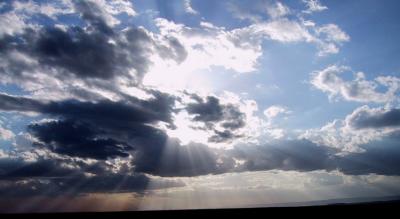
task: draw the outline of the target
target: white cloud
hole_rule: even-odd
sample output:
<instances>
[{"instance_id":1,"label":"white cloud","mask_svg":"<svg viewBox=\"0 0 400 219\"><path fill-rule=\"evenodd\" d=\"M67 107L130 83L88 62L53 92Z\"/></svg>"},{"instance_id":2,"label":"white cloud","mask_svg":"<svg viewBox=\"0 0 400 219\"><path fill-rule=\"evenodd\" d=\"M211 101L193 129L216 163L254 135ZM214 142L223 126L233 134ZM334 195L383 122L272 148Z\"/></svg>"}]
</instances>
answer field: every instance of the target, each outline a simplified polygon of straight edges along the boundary
<instances>
[{"instance_id":1,"label":"white cloud","mask_svg":"<svg viewBox=\"0 0 400 219\"><path fill-rule=\"evenodd\" d=\"M7 129L0 126L0 139L6 140L10 140L14 138L15 136L15 135L12 131Z\"/></svg>"},{"instance_id":2,"label":"white cloud","mask_svg":"<svg viewBox=\"0 0 400 219\"><path fill-rule=\"evenodd\" d=\"M280 2L276 2L274 5L267 7L267 11L268 15L272 18L277 18L285 16L289 14L290 14L290 9L285 5Z\"/></svg>"},{"instance_id":3,"label":"white cloud","mask_svg":"<svg viewBox=\"0 0 400 219\"><path fill-rule=\"evenodd\" d=\"M155 25L159 28L159 33L153 33L155 40L161 42L168 38L174 38L178 40L186 50L187 55L183 61L177 64L174 60L164 60L164 58L154 54L152 60L154 64L142 82L147 85L160 87L166 87L166 89L181 89L197 87L200 83L202 88L208 87L208 80L201 77L203 71L208 71L214 67L219 67L239 73L245 73L257 71L258 65L258 60L263 55L262 45L263 41L270 40L285 43L308 43L316 45L318 49L318 55L322 56L339 52L339 48L343 42L349 41L350 37L335 24L330 24L319 26L314 23L310 25L311 21L305 22L301 19L288 17L290 13L290 9L282 3L278 2L263 9L269 12L271 19L263 21L260 19L250 19L254 23L240 28L236 28L228 30L224 27L220 27L205 21L200 21L200 27L191 27L161 18L155 18ZM234 15L242 11L233 4L229 4L234 10ZM189 83L194 80L197 83Z\"/></svg>"},{"instance_id":4,"label":"white cloud","mask_svg":"<svg viewBox=\"0 0 400 219\"><path fill-rule=\"evenodd\" d=\"M380 140L396 132L400 131L400 126L389 125L381 125L386 121L377 121L378 119L382 120L389 119L386 117L382 117L382 115L387 113L391 110L381 107L375 108L371 108L365 105L355 109L352 113L348 115L343 119L330 122L321 128L307 130L298 137L301 138L306 138L320 145L323 145L339 149L343 152L361 152L364 150L360 146L376 140ZM373 128L372 124L371 127L360 121L368 119L369 118L373 118L373 122L379 124ZM366 127L361 127L363 125Z\"/></svg>"},{"instance_id":5,"label":"white cloud","mask_svg":"<svg viewBox=\"0 0 400 219\"><path fill-rule=\"evenodd\" d=\"M184 4L185 10L187 13L197 15L198 13L197 11L192 8L191 4L191 0L184 0Z\"/></svg>"},{"instance_id":6,"label":"white cloud","mask_svg":"<svg viewBox=\"0 0 400 219\"><path fill-rule=\"evenodd\" d=\"M305 3L307 8L307 10L302 11L309 14L315 12L320 12L328 9L329 8L321 4L319 0L303 0L303 3Z\"/></svg>"},{"instance_id":7,"label":"white cloud","mask_svg":"<svg viewBox=\"0 0 400 219\"><path fill-rule=\"evenodd\" d=\"M290 9L287 6L280 2L276 2L275 4L269 4L265 5L267 12L270 18L264 22L258 13L253 13L235 6L230 7L234 15L240 19L248 19L254 23L252 25L236 30L247 38L254 38L259 40L264 39L274 40L285 43L296 42L305 42L315 44L318 49L318 56L325 56L331 54L335 54L339 52L339 47L345 42L349 41L350 37L335 24L328 24L320 26L311 20L304 20L303 16L297 15L291 17L287 16L292 14ZM256 12L260 10L255 8Z\"/></svg>"},{"instance_id":8,"label":"white cloud","mask_svg":"<svg viewBox=\"0 0 400 219\"><path fill-rule=\"evenodd\" d=\"M269 119L275 118L276 117L281 114L289 114L290 112L286 107L278 105L274 105L272 106L271 106L265 110L264 111L264 115Z\"/></svg>"},{"instance_id":9,"label":"white cloud","mask_svg":"<svg viewBox=\"0 0 400 219\"><path fill-rule=\"evenodd\" d=\"M348 101L364 102L387 103L398 100L397 94L400 88L400 78L389 76L381 76L377 77L373 80L367 80L363 72L357 72L354 76L354 80L347 80L339 76L344 73L348 74L351 73L351 69L346 66L342 66L332 65L320 71L316 71L312 73L311 84L316 88L328 94L330 99L332 99L339 96ZM382 87L387 88L386 92L380 92L377 88Z\"/></svg>"},{"instance_id":10,"label":"white cloud","mask_svg":"<svg viewBox=\"0 0 400 219\"><path fill-rule=\"evenodd\" d=\"M38 14L42 14L47 16L53 19L56 19L58 15L63 14L73 13L74 11L73 6L71 1L67 0L54 1L47 3L39 3L29 0L31 1L14 1L11 5L12 9L5 13L0 14L0 37L5 34L12 35L22 33L23 29L29 27L33 28L40 25L36 20L31 19L32 15Z\"/></svg>"},{"instance_id":11,"label":"white cloud","mask_svg":"<svg viewBox=\"0 0 400 219\"><path fill-rule=\"evenodd\" d=\"M16 14L11 12L8 13L0 14L0 37L7 34L7 35L11 35L19 33L21 33L23 30L27 25L24 21L24 19Z\"/></svg>"},{"instance_id":12,"label":"white cloud","mask_svg":"<svg viewBox=\"0 0 400 219\"><path fill-rule=\"evenodd\" d=\"M157 18L155 22L160 31L160 34L153 34L156 41L162 42L169 38L174 38L178 40L186 51L187 55L184 60L179 63L173 60L168 60L156 54L152 55L152 61L153 65L143 79L144 84L150 86L155 86L161 89L167 89L180 90L190 88L191 90L196 89L205 89L209 88L210 78L204 78L204 71L208 71L215 67L219 67L239 73L245 73L252 72L257 70L257 60L262 54L262 49L259 40L253 37L246 39L243 38L237 39L236 29L229 31L207 22L201 22L199 28L190 27L172 22L162 18Z\"/></svg>"},{"instance_id":13,"label":"white cloud","mask_svg":"<svg viewBox=\"0 0 400 219\"><path fill-rule=\"evenodd\" d=\"M154 55L152 61L154 64L144 79L145 84L159 87L166 85L169 87L182 89L188 86L188 81L195 80L197 84L202 83L202 85L207 86L207 81L200 78L199 73L193 75L193 72L205 70L209 70L213 67L221 67L239 73L253 72L257 70L258 64L258 60L262 54L262 42L265 40L271 40L286 43L292 43L303 42L312 43L323 49L325 54L338 52L337 42L335 37L329 37L336 40L336 41L328 41L320 39L313 35L313 32L309 31L308 27L297 21L282 17L268 21L257 23L241 28L227 30L223 27L219 27L207 22L201 22L199 27L190 27L161 18L157 18L155 22L161 33L152 35L161 42L168 37L176 38L183 46L187 52L187 58L180 63L170 60L165 60L157 55ZM330 34L320 34L325 36Z\"/></svg>"},{"instance_id":14,"label":"white cloud","mask_svg":"<svg viewBox=\"0 0 400 219\"><path fill-rule=\"evenodd\" d=\"M286 18L281 18L265 22L257 23L241 29L237 29L237 32L238 36L247 37L251 36L255 38L255 37L264 38L281 42L285 43L292 42L310 42L314 41L314 38L308 30L297 21L290 20Z\"/></svg>"},{"instance_id":15,"label":"white cloud","mask_svg":"<svg viewBox=\"0 0 400 219\"><path fill-rule=\"evenodd\" d=\"M30 0L30 1L23 2L19 1L15 1L13 4L14 12L21 14L28 15L39 14L43 14L48 16L51 18L56 19L57 15L64 14L72 13L74 12L72 2L68 0L60 1L55 1L52 3L42 3L40 4L36 2Z\"/></svg>"},{"instance_id":16,"label":"white cloud","mask_svg":"<svg viewBox=\"0 0 400 219\"><path fill-rule=\"evenodd\" d=\"M98 8L101 12L102 17L104 18L108 25L112 26L120 24L120 20L119 20L114 16L120 14L125 13L129 16L136 16L137 14L133 7L132 3L130 1L126 0L119 0L115 1L111 0L90 0L90 2L92 2L98 6Z\"/></svg>"},{"instance_id":17,"label":"white cloud","mask_svg":"<svg viewBox=\"0 0 400 219\"><path fill-rule=\"evenodd\" d=\"M248 20L253 22L257 22L262 20L261 16L258 14L251 12L253 11L247 10L246 10L247 8L240 7L239 5L229 2L228 4L227 2L227 7L230 12L232 12L234 17L241 20Z\"/></svg>"},{"instance_id":18,"label":"white cloud","mask_svg":"<svg viewBox=\"0 0 400 219\"><path fill-rule=\"evenodd\" d=\"M323 34L326 36L326 40L332 42L338 42L336 43L346 42L350 40L350 37L342 30L335 24L327 24L320 27L318 27L316 31L319 33L317 34Z\"/></svg>"},{"instance_id":19,"label":"white cloud","mask_svg":"<svg viewBox=\"0 0 400 219\"><path fill-rule=\"evenodd\" d=\"M12 4L12 10L6 13L0 15L0 36L3 34L11 34L20 33L25 27L42 25L35 20L31 19L33 15L42 14L56 20L59 15L76 13L72 0L58 0L42 3L30 0L28 1L14 1ZM98 7L100 14L104 19L108 25L113 26L118 24L121 22L114 16L120 14L125 13L129 16L136 16L137 14L135 11L131 2L127 0L118 0L114 1L106 0L89 0L89 2L93 3Z\"/></svg>"}]
</instances>

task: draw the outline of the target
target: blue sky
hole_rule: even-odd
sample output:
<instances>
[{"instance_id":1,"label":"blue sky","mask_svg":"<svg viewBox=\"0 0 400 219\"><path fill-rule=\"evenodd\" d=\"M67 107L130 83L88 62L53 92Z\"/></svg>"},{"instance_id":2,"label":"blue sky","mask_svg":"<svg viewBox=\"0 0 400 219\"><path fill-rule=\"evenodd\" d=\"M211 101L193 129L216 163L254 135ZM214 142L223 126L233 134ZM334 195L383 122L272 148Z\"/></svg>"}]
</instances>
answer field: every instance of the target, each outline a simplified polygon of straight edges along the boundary
<instances>
[{"instance_id":1,"label":"blue sky","mask_svg":"<svg viewBox=\"0 0 400 219\"><path fill-rule=\"evenodd\" d=\"M399 2L394 0L337 1L319 0L299 0L285 1L265 0L243 1L180 0L162 1L122 0L54 1L20 1L0 2L0 193L5 197L15 197L16 204L47 194L46 198L58 197L72 209L80 209L86 201L100 200L100 206L110 200L118 200L119 205L109 206L111 210L193 208L272 205L285 202L311 201L339 198L378 197L400 194L400 154L399 145L400 121L399 95L400 85L398 54L400 46ZM40 202L29 207L12 208L12 212L41 210ZM0 201L0 212L8 208L5 199ZM61 206L48 206L49 211L63 210ZM76 200L65 195L82 195ZM133 203L125 209L120 209L127 203ZM222 201L229 197L234 201Z\"/></svg>"}]
</instances>

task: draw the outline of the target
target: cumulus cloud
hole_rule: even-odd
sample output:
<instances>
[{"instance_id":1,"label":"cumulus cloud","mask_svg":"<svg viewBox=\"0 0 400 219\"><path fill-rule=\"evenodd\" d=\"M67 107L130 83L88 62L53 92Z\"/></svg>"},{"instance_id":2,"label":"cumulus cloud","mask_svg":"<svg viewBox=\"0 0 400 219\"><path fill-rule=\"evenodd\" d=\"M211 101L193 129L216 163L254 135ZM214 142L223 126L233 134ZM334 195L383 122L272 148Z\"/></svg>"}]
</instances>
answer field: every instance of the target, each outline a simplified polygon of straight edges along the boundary
<instances>
[{"instance_id":1,"label":"cumulus cloud","mask_svg":"<svg viewBox=\"0 0 400 219\"><path fill-rule=\"evenodd\" d=\"M161 95L157 98L149 101L137 100L129 104L105 101L96 103L73 101L43 103L32 99L5 95L1 95L1 97L6 97L0 106L2 110L32 111L53 116L59 120L55 121L45 121L30 125L29 129L33 135L37 137L39 141L36 144L50 149L55 152L72 156L87 157L98 159L105 159L111 157L120 156L125 157L129 155L125 152L133 149L127 141L135 141L134 148L138 144L145 147L146 144L155 143L159 143L154 139L150 139L160 131L151 127L151 123L161 122L171 123L171 115L173 101L170 97ZM51 130L57 130L57 132L49 131ZM125 141L116 140L120 139Z\"/></svg>"},{"instance_id":2,"label":"cumulus cloud","mask_svg":"<svg viewBox=\"0 0 400 219\"><path fill-rule=\"evenodd\" d=\"M206 129L211 129L215 134L208 139L212 142L218 142L229 141L233 139L237 139L241 135L234 134L234 131L244 127L246 123L245 120L245 114L239 110L235 105L229 104L225 105L221 104L218 98L211 96L206 97L205 101L198 96L194 96L197 102L193 103L188 103L187 110L190 115L194 115L193 120L199 122L203 122Z\"/></svg>"},{"instance_id":3,"label":"cumulus cloud","mask_svg":"<svg viewBox=\"0 0 400 219\"><path fill-rule=\"evenodd\" d=\"M6 95L0 96L3 100L0 109L11 111L34 111L51 117L49 119L32 123L28 127L28 131L33 137L33 148L43 149L59 155L75 158L103 160L110 160L120 158L126 158L132 161L130 167L134 172L147 173L163 176L191 176L222 172L223 164L217 162L219 158L214 150L206 145L192 142L184 145L177 139L169 137L164 129L156 128L160 123L168 124L169 129L176 129L172 119L172 113L176 111L174 105L177 98L164 94L155 92L156 97L147 100L143 100L131 98L129 103L102 101L93 103L89 102L72 101L48 102L21 97ZM187 106L186 110L194 115L193 119L200 122L208 123L206 128L212 133L208 141L213 142L232 140L238 138L235 131L245 125L245 120L240 121L236 120L245 115L233 105L220 104L218 99L209 96L206 103L198 95L190 94L197 102ZM222 127L222 132L217 128Z\"/></svg>"},{"instance_id":4,"label":"cumulus cloud","mask_svg":"<svg viewBox=\"0 0 400 219\"><path fill-rule=\"evenodd\" d=\"M297 43L304 42L314 44L318 49L318 56L324 56L338 53L341 45L345 42L349 41L350 37L339 27L335 24L328 24L318 25L314 22L309 20L305 21L303 17L299 16L289 16L291 13L290 8L280 2L275 2L274 4L266 3L264 5L260 5L251 11L245 11L249 8L242 9L234 5L230 7L234 14L241 19L250 19L253 23L250 25L234 31L240 33L238 37L243 34L244 39L259 39L268 39L285 43ZM318 1L306 1L314 10L323 6L319 6ZM270 19L266 20L262 20L262 13L266 13L260 9L266 9Z\"/></svg>"},{"instance_id":5,"label":"cumulus cloud","mask_svg":"<svg viewBox=\"0 0 400 219\"><path fill-rule=\"evenodd\" d=\"M116 31L114 26L108 20L107 15L113 16L122 13L134 15L123 6L131 3L127 1L88 1L86 2L70 2L74 16L80 19L81 24L71 25L48 25L22 26L20 31L7 34L0 39L1 43L0 54L1 60L0 64L1 80L3 84L18 84L22 89L40 97L45 96L50 99L72 98L86 99L107 98L112 99L119 98L124 87L138 86L152 63L150 57L154 54L165 59L181 62L186 58L186 50L176 38L170 37L158 38L142 27L131 27ZM20 6L13 11L14 14L23 9L24 13L40 13L35 10ZM39 7L36 2L27 2L34 7Z\"/></svg>"},{"instance_id":6,"label":"cumulus cloud","mask_svg":"<svg viewBox=\"0 0 400 219\"><path fill-rule=\"evenodd\" d=\"M354 80L347 80L341 75L347 74L351 74L352 72L350 68L346 66L331 65L322 70L313 72L311 78L311 84L316 88L328 94L330 99L340 97L349 101L363 102L388 103L397 100L397 96L400 86L400 79L393 76L379 76L372 80L368 80L363 72L358 72L354 74ZM378 91L382 87L386 88L386 92Z\"/></svg>"},{"instance_id":7,"label":"cumulus cloud","mask_svg":"<svg viewBox=\"0 0 400 219\"><path fill-rule=\"evenodd\" d=\"M221 66L227 69L231 69L237 72L250 72L255 70L256 59L260 56L260 49L257 45L253 46L240 46L235 44L231 39L231 32L226 30L222 27L217 27L204 22L202 24L202 28L194 28L172 22L162 18L156 18L156 24L160 31L162 36L166 36L173 37L179 40L186 49L188 55L185 62L181 63L181 68L187 71L193 71L199 69L206 69L215 66ZM222 55L228 52L232 55L229 56Z\"/></svg>"},{"instance_id":8,"label":"cumulus cloud","mask_svg":"<svg viewBox=\"0 0 400 219\"><path fill-rule=\"evenodd\" d=\"M28 94L21 96L0 93L0 110L21 113L36 113L23 132L16 135L1 126L0 137L9 140L15 137L14 148L0 152L0 193L7 195L36 194L57 194L62 191L77 193L118 192L139 192L147 189L150 180L161 188L184 186L180 181L168 180L161 177L181 177L263 170L293 170L297 171L338 170L352 174L369 173L400 174L397 169L388 170L389 165L398 164L397 151L377 152L370 144L381 139L376 136L395 138L395 130L398 126L398 109L373 109L366 107L358 109L340 123L325 127L321 131L329 131L325 139L317 139L312 133L296 140L282 140L286 130L272 126L264 118L260 118L256 101L242 98L229 92L220 95L195 93L191 90L168 93L149 87L148 75L162 81L168 78L175 83L180 73L220 67L241 73L257 71L257 61L262 54L262 43L266 40L288 43L304 42L316 45L321 54L336 53L343 42L350 41L349 36L335 24L319 25L305 25L285 4L278 2L262 9L269 14L268 20L253 19L250 25L229 30L204 21L194 28L162 18L155 19L154 32L138 27L122 28L117 15L137 16L130 1L91 0L83 2L67 1L57 7L51 3L47 5L32 1L12 5L12 10L1 14L0 26L0 76L2 84L15 84ZM399 87L399 79L392 77L379 77L373 82L367 81L361 72L354 81L349 82L339 77L340 68L315 73L313 83L318 89L354 100L392 98ZM275 105L263 111L269 120L282 114L290 113L286 107ZM364 153L337 156L343 141L350 147L356 144ZM77 20L76 25L67 25L57 21L59 16L67 13ZM26 19L41 14L51 20L49 25L35 23L35 19ZM391 160L378 167L378 160L389 153L393 155ZM387 93L381 93L374 89L377 84L388 87ZM196 14L189 1L184 1L188 13ZM359 163L354 160L368 160L368 165ZM221 143L231 147L213 147ZM196 140L200 132L203 141Z\"/></svg>"},{"instance_id":9,"label":"cumulus cloud","mask_svg":"<svg viewBox=\"0 0 400 219\"><path fill-rule=\"evenodd\" d=\"M388 128L400 126L400 109L394 108L390 109L378 108L372 108L372 109L367 106L364 106L357 109L350 115L346 119L346 123L350 126L357 129L361 129L370 128L375 129L384 128Z\"/></svg>"},{"instance_id":10,"label":"cumulus cloud","mask_svg":"<svg viewBox=\"0 0 400 219\"><path fill-rule=\"evenodd\" d=\"M311 140L316 143L339 149L345 152L361 152L365 149L361 146L372 142L386 139L399 131L398 112L398 108L384 108L380 107L374 108L365 105L355 109L354 111L341 120L335 120L331 122L319 129L313 129L307 130L300 136Z\"/></svg>"},{"instance_id":11,"label":"cumulus cloud","mask_svg":"<svg viewBox=\"0 0 400 219\"><path fill-rule=\"evenodd\" d=\"M239 171L279 169L286 170L311 171L317 169L341 169L335 163L337 158L336 153L341 151L327 146L324 141L315 143L305 140L284 141L278 140L265 144L239 145L231 149L219 149L210 147L206 144L194 143L184 145L177 139L171 138L162 130L148 125L154 122L164 121L168 122L170 117L138 111L138 107L142 110L163 112L159 109L167 110L166 115L170 115L172 109L170 105L159 107L160 100L140 100L137 104L127 105L119 103L108 103L62 102L58 103L50 102L34 105L32 99L7 96L9 102L22 102L20 107L10 107L7 101L3 101L8 110L21 110L24 101L28 102L28 109L32 110L32 104L35 110L45 114L56 116L58 119L34 123L29 126L30 133L36 138L34 147L72 158L103 160L112 160L118 158L127 158L130 164L126 167L132 172L147 173L163 176L191 176ZM191 95L195 100L192 105L188 105L188 110L194 115L193 119L203 122L221 122L226 125L226 130L234 131L237 127L230 123L229 111L234 109L228 105L222 104L214 97L201 98ZM226 137L227 131L220 133L216 132L221 138ZM319 155L312 155L314 150ZM138 113L143 113L142 116L137 117ZM105 113L109 116L104 118ZM232 111L238 113L241 111Z\"/></svg>"}]
</instances>

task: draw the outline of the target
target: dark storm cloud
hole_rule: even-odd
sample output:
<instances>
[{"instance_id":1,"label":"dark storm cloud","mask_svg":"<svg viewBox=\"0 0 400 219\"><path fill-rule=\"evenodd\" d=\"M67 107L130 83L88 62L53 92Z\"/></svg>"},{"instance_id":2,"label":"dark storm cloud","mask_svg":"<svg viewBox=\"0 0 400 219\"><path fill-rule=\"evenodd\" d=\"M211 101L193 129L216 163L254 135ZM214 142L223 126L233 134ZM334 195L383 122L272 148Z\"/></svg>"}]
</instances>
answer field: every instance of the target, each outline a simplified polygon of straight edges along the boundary
<instances>
[{"instance_id":1,"label":"dark storm cloud","mask_svg":"<svg viewBox=\"0 0 400 219\"><path fill-rule=\"evenodd\" d=\"M250 171L271 170L275 169L284 170L304 171L323 170L329 171L336 170L346 174L353 175L378 174L383 175L400 175L400 147L399 149L400 134L397 133L382 140L371 142L360 147L366 151L359 153L351 153L344 155L337 155L337 150L327 147L318 145L307 140L280 141L266 145L258 146L246 146L234 148L230 153L230 157L244 161L244 163L235 167L234 171Z\"/></svg>"},{"instance_id":2,"label":"dark storm cloud","mask_svg":"<svg viewBox=\"0 0 400 219\"><path fill-rule=\"evenodd\" d=\"M40 140L43 144L44 147L48 148L52 151L61 154L86 158L103 159L118 157L126 157L130 155L126 152L133 149L132 147L123 142L120 142L110 138L99 138L98 134L102 132L95 129L97 128L91 125L77 121L63 120L65 121L54 121L41 124L33 124L29 125L29 131ZM42 146L42 143L36 143L36 145Z\"/></svg>"},{"instance_id":3,"label":"dark storm cloud","mask_svg":"<svg viewBox=\"0 0 400 219\"><path fill-rule=\"evenodd\" d=\"M188 104L187 109L188 112L195 115L194 118L195 121L201 121L206 122L215 121L219 121L223 118L223 114L222 107L219 102L219 99L215 97L209 96L208 96L205 101L201 99L199 99L197 103Z\"/></svg>"},{"instance_id":4,"label":"dark storm cloud","mask_svg":"<svg viewBox=\"0 0 400 219\"><path fill-rule=\"evenodd\" d=\"M42 102L29 98L21 97L17 97L2 93L0 93L0 110L9 111L17 111L26 112L31 111L36 112L40 110L44 105Z\"/></svg>"},{"instance_id":5,"label":"dark storm cloud","mask_svg":"<svg viewBox=\"0 0 400 219\"><path fill-rule=\"evenodd\" d=\"M77 28L71 28L66 32L57 28L48 28L40 32L38 38L32 42L33 47L30 53L33 57L37 57L39 61L42 65L59 67L65 69L79 77L94 77L107 79L112 77L116 74L123 74L123 71L118 71L119 66L125 67L129 64L124 55L119 53L115 45L109 42L110 38L105 35L97 33L86 33L83 29L75 27Z\"/></svg>"},{"instance_id":6,"label":"dark storm cloud","mask_svg":"<svg viewBox=\"0 0 400 219\"><path fill-rule=\"evenodd\" d=\"M389 138L362 146L366 152L337 156L334 149L316 144L306 140L276 141L269 144L237 146L233 149L221 151L201 144L192 143L183 146L178 140L171 138L162 130L149 125L160 121L171 122L171 114L174 110L173 106L174 98L158 92L154 92L155 98L147 100L131 99L129 103L125 103L105 101L95 102L66 101L45 103L28 98L12 96L1 94L0 110L33 111L54 116L59 120L31 124L29 130L39 141L36 146L44 147L54 152L72 157L93 158L99 160L132 155L131 166L126 170L131 172L148 173L161 176L192 176L230 172L243 171L271 170L275 169L304 171L321 170L338 170L350 174L366 174L371 173L393 175L400 175L400 171L393 166L400 166L400 151L397 146L400 138L394 134ZM39 170L43 170L43 174L62 171L43 168L54 165L43 165L39 166L27 166L27 172L23 167L18 171L35 173ZM236 137L228 127L225 131L218 133L209 140L217 142ZM90 171L98 173L104 172L106 168L99 166L93 166ZM235 160L240 160L244 163L235 166ZM214 110L199 110L198 112L214 112ZM220 121L225 121L223 112ZM89 171L90 167L85 167L85 171ZM9 175L18 176L18 172ZM204 104L208 106L213 104Z\"/></svg>"},{"instance_id":7,"label":"dark storm cloud","mask_svg":"<svg viewBox=\"0 0 400 219\"><path fill-rule=\"evenodd\" d=\"M223 173L229 170L233 166L226 167L227 163L218 163L219 156L217 151L202 144L192 143L182 146L177 139L168 139L164 147L157 150L153 150L152 153L145 153L146 156L133 160L137 171L149 173L161 176L197 176L201 175Z\"/></svg>"},{"instance_id":8,"label":"dark storm cloud","mask_svg":"<svg viewBox=\"0 0 400 219\"><path fill-rule=\"evenodd\" d=\"M369 128L382 128L389 127L400 126L400 109L396 109L394 108L384 112L377 112L366 109L362 109L357 111L349 117L349 124L353 127L358 129Z\"/></svg>"},{"instance_id":9,"label":"dark storm cloud","mask_svg":"<svg viewBox=\"0 0 400 219\"><path fill-rule=\"evenodd\" d=\"M221 104L219 99L215 97L211 96L207 96L205 100L200 97L196 95L191 95L192 99L196 101L196 103L189 103L186 109L188 113L194 115L193 119L194 121L203 122L205 125L205 129L212 130L215 134L208 139L211 142L220 142L229 141L237 138L242 136L236 135L233 131L241 128L245 126L245 114L242 112L235 106L231 104ZM216 130L215 127L218 123L224 130Z\"/></svg>"},{"instance_id":10,"label":"dark storm cloud","mask_svg":"<svg viewBox=\"0 0 400 219\"><path fill-rule=\"evenodd\" d=\"M71 169L61 165L60 161L52 159L39 158L29 162L17 157L6 157L4 158L0 158L0 180L9 179L20 179L36 177L63 177L75 174L81 174L80 169Z\"/></svg>"},{"instance_id":11,"label":"dark storm cloud","mask_svg":"<svg viewBox=\"0 0 400 219\"><path fill-rule=\"evenodd\" d=\"M278 141L268 144L260 146L244 146L233 149L232 156L236 159L244 161L243 165L239 166L238 169L246 171L269 170L277 169L281 170L285 170L308 171L325 169L326 170L330 170L334 167L331 158L335 152L326 147L319 146L307 140L289 140L287 141Z\"/></svg>"},{"instance_id":12,"label":"dark storm cloud","mask_svg":"<svg viewBox=\"0 0 400 219\"><path fill-rule=\"evenodd\" d=\"M161 130L151 127L150 124L162 121L172 124L171 115L173 108L174 98L168 95L153 91L154 99L144 100L136 99L132 97L130 103L114 102L105 100L97 103L76 101L71 100L58 102L49 102L45 103L31 99L0 94L0 98L5 101L0 103L0 109L4 110L21 111L33 111L54 116L60 120L54 121L31 124L28 130L41 141L35 145L48 148L54 152L67 155L89 158L102 159L112 158L118 156L125 157L129 155L126 151L148 147L154 147L158 150L164 146L167 137Z\"/></svg>"},{"instance_id":13,"label":"dark storm cloud","mask_svg":"<svg viewBox=\"0 0 400 219\"><path fill-rule=\"evenodd\" d=\"M29 77L29 73L33 73L35 69L48 72L49 75L59 78L78 78L86 81L90 79L110 79L121 76L128 77L132 82L139 83L151 64L150 57L153 53L159 52L162 58L173 59L180 63L186 58L187 52L179 41L175 38L165 39L167 46L162 46L152 38L144 28L131 27L118 31L107 24L107 17L95 2L74 1L75 9L86 26L70 25L63 29L51 26L47 26L25 29L22 34L13 36L7 35L0 39L0 56L7 61L7 67L2 66L0 70L3 74L20 80L31 80L35 77ZM10 58L10 54L16 51L38 62L30 63ZM161 47L165 49L156 49Z\"/></svg>"},{"instance_id":14,"label":"dark storm cloud","mask_svg":"<svg viewBox=\"0 0 400 219\"><path fill-rule=\"evenodd\" d=\"M117 122L122 122L126 125L134 123L149 123L158 121L171 122L171 114L173 111L174 97L167 94L152 92L156 95L154 98L147 100L143 100L131 97L129 101L121 102L115 102L107 100L104 100L96 102L86 102L74 100L70 100L45 102L29 98L4 94L0 94L0 110L17 111L23 111L21 112L31 111L58 116L65 118L76 118L95 121L99 123L111 123L104 125L115 126L121 125L123 127L124 124L120 124Z\"/></svg>"},{"instance_id":15,"label":"dark storm cloud","mask_svg":"<svg viewBox=\"0 0 400 219\"><path fill-rule=\"evenodd\" d=\"M361 153L352 153L338 159L337 160L337 165L339 170L345 174L354 175L370 174L372 173L384 175L400 175L400 133L396 132L390 136L384 138L380 140L377 140L361 146L365 151Z\"/></svg>"},{"instance_id":16,"label":"dark storm cloud","mask_svg":"<svg viewBox=\"0 0 400 219\"><path fill-rule=\"evenodd\" d=\"M75 195L83 193L112 192L136 192L140 193L146 190L181 186L185 186L181 181L175 180L152 179L152 187L148 188L150 178L143 174L137 173L130 173L127 169L122 169L118 172L111 172L104 166L108 165L102 161L87 163L80 161L69 159L63 159L52 157L41 156L28 160L13 155L0 158L0 194L4 197L40 195ZM86 173L92 173L88 176Z\"/></svg>"},{"instance_id":17,"label":"dark storm cloud","mask_svg":"<svg viewBox=\"0 0 400 219\"><path fill-rule=\"evenodd\" d=\"M111 175L109 176L102 176L86 177L86 176L58 178L45 178L37 179L34 178L22 180L0 180L0 192L4 197L25 196L39 195L43 196L70 195L74 195L88 193L94 193L101 192L99 193L118 192L141 192L147 189L147 187L149 180L145 175Z\"/></svg>"},{"instance_id":18,"label":"dark storm cloud","mask_svg":"<svg viewBox=\"0 0 400 219\"><path fill-rule=\"evenodd\" d=\"M107 174L109 175L89 176L78 176L49 178L32 178L8 180L0 180L0 192L3 197L30 196L34 195L47 196L72 196L90 193L115 193L132 192L141 193L147 190L185 186L185 184L179 180L151 179L152 181L151 187L149 187L150 178L142 174L136 174L132 175L126 174Z\"/></svg>"},{"instance_id":19,"label":"dark storm cloud","mask_svg":"<svg viewBox=\"0 0 400 219\"><path fill-rule=\"evenodd\" d=\"M158 122L158 121L171 122L171 115L174 98L164 94L153 91L154 99L146 100L131 99L131 104L105 101L95 103L75 101L49 102L44 103L27 98L3 95L7 101L0 105L0 109L4 109L3 105L9 106L8 102L16 103L6 110L30 110L54 116L60 120L35 123L29 125L28 131L40 141L35 143L36 147L46 148L56 153L73 157L90 158L100 160L118 157L125 157L132 153L133 158L132 163L136 172L149 173L162 176L194 176L206 174L223 172L220 164L217 164L218 156L212 149L205 145L191 143L185 146L181 145L177 140L169 138L165 132L148 124ZM28 109L23 109L25 105L29 105Z\"/></svg>"}]
</instances>

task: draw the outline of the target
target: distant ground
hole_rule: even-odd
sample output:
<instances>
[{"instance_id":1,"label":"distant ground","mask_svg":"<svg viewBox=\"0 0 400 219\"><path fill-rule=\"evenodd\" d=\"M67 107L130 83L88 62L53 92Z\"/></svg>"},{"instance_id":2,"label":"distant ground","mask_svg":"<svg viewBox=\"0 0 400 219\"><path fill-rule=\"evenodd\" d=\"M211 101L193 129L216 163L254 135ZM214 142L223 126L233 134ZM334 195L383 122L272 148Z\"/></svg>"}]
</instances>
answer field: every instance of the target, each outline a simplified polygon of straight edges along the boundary
<instances>
[{"instance_id":1,"label":"distant ground","mask_svg":"<svg viewBox=\"0 0 400 219\"><path fill-rule=\"evenodd\" d=\"M319 206L332 205L347 204L351 204L353 205L358 204L379 203L381 202L400 201L400 195L395 196L375 197L366 197L350 198L336 199L320 200L316 201L300 202L279 203L273 204L263 205L259 205L247 206L250 208L274 207L294 207Z\"/></svg>"},{"instance_id":2,"label":"distant ground","mask_svg":"<svg viewBox=\"0 0 400 219\"><path fill-rule=\"evenodd\" d=\"M343 199L336 199L312 202L306 202L296 206L295 203L286 203L287 206L273 207L234 208L230 209L213 209L191 210L140 211L122 212L111 212L59 213L44 213L22 214L0 214L1 218L5 218L5 216L36 216L42 218L48 216L52 218L59 216L92 216L96 217L100 216L104 216L108 218L115 217L119 218L123 217L132 218L132 216L183 216L187 219L187 216L224 215L224 216L229 215L236 216L240 215L247 216L266 215L270 216L275 214L280 216L289 215L294 215L298 217L302 214L309 216L330 216L343 215L344 212L353 212L357 214L372 216L377 216L385 218L392 215L396 215L400 207L400 196L395 201L394 197L382 197L381 199L389 199L391 200L372 201L368 202L367 199L377 199L375 198ZM357 199L359 203L354 203ZM323 211L323 215L319 214Z\"/></svg>"}]
</instances>

